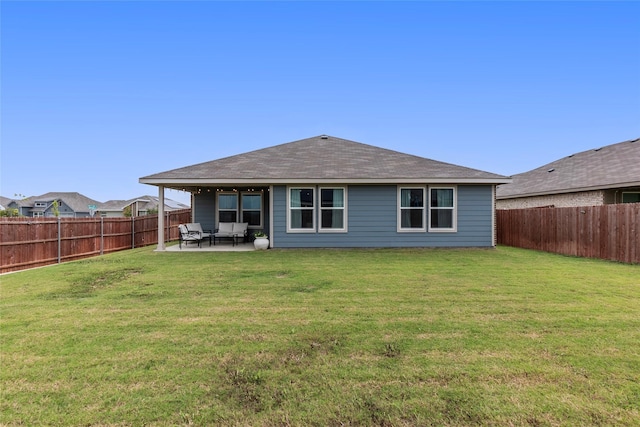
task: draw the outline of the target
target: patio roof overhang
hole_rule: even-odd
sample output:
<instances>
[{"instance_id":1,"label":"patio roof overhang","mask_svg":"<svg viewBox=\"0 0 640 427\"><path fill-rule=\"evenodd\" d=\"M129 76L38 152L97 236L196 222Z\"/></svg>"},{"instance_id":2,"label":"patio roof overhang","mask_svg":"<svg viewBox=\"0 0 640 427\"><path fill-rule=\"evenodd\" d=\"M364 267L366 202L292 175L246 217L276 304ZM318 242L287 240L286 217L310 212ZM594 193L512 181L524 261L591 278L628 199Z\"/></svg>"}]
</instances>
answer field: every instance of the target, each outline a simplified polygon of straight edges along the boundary
<instances>
[{"instance_id":1,"label":"patio roof overhang","mask_svg":"<svg viewBox=\"0 0 640 427\"><path fill-rule=\"evenodd\" d=\"M426 178L418 178L370 179L372 178L331 179L321 178L317 179L303 178L270 179L269 181L265 181L253 179L204 179L200 178L194 179L176 179L142 178L138 181L143 184L154 185L181 191L198 192L201 188L224 186L240 186L263 187L274 185L298 185L305 184L312 185L323 184L360 185L419 184L457 184L480 185L494 185L510 183L511 178L497 178L493 179L481 178Z\"/></svg>"}]
</instances>

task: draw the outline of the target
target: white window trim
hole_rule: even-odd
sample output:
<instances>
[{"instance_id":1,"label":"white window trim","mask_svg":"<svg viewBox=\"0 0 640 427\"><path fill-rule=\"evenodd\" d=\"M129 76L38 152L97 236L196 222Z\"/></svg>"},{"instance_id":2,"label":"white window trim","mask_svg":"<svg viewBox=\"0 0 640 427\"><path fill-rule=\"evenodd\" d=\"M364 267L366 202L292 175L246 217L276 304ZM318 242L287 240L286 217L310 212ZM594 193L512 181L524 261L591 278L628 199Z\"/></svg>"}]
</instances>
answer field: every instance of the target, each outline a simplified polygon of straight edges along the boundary
<instances>
[{"instance_id":1,"label":"white window trim","mask_svg":"<svg viewBox=\"0 0 640 427\"><path fill-rule=\"evenodd\" d=\"M220 221L220 212L232 212L234 209L220 209L220 204L219 199L220 195L236 195L236 210L235 208L236 216L236 223L240 219L239 217L240 203L240 199L237 192L231 191L224 191L216 193L216 202L215 200L216 213L215 220L217 225Z\"/></svg>"},{"instance_id":2,"label":"white window trim","mask_svg":"<svg viewBox=\"0 0 640 427\"><path fill-rule=\"evenodd\" d=\"M245 210L242 206L242 199L245 195L252 196L260 196L260 206L259 210L260 214L260 218L259 225L251 225L247 228L254 229L263 229L264 215L264 210L262 205L264 201L264 197L263 193L259 192L248 192L242 192L239 201L239 214L238 221L241 222L243 221L243 212L245 211L250 212L254 212L258 209L249 209Z\"/></svg>"},{"instance_id":3,"label":"white window trim","mask_svg":"<svg viewBox=\"0 0 640 427\"><path fill-rule=\"evenodd\" d=\"M453 233L457 232L457 211L458 207L457 196L457 186L429 186L427 190L428 218L427 217L428 230L429 232L440 233ZM449 228L431 228L431 215L432 211L431 202L431 189L449 189L453 190L453 207L449 208L445 208L439 207L433 209L448 209L452 210L452 221L453 227Z\"/></svg>"},{"instance_id":4,"label":"white window trim","mask_svg":"<svg viewBox=\"0 0 640 427\"><path fill-rule=\"evenodd\" d=\"M348 215L347 208L348 204L347 199L347 186L324 186L318 188L317 192L318 196L317 209L319 213L318 226L318 231L322 233L344 233L348 232ZM343 190L343 208L326 208L324 209L339 210L343 211L343 228L326 228L322 227L322 210L323 210L321 197L321 193L323 189L339 189Z\"/></svg>"},{"instance_id":5,"label":"white window trim","mask_svg":"<svg viewBox=\"0 0 640 427\"><path fill-rule=\"evenodd\" d=\"M316 203L317 205L315 194L312 200L314 201L314 206L311 208L292 208L290 204L290 194L291 190L299 190L306 189L311 190L315 193L317 193L317 190L315 186L287 186L286 193L286 197L287 233L316 233L317 222L316 215L317 208ZM291 210L312 210L312 224L313 224L311 228L291 228Z\"/></svg>"},{"instance_id":6,"label":"white window trim","mask_svg":"<svg viewBox=\"0 0 640 427\"><path fill-rule=\"evenodd\" d=\"M413 233L426 232L426 228L427 216L426 212L427 210L428 202L426 198L429 194L427 188L423 186L397 186L397 232L406 233ZM411 207L404 208L402 207L401 192L406 189L419 189L423 191L423 208L409 208ZM423 227L419 228L402 228L402 210L404 209L422 209L422 221Z\"/></svg>"}]
</instances>

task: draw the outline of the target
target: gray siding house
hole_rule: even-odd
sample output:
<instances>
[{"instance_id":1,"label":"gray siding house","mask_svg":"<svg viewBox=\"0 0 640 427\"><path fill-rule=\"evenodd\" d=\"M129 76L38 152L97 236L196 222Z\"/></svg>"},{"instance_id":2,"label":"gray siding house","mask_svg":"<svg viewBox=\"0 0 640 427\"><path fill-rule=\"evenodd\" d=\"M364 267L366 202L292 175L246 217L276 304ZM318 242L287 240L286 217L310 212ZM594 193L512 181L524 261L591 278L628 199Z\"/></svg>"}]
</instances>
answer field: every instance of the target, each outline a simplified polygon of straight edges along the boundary
<instances>
[{"instance_id":1,"label":"gray siding house","mask_svg":"<svg viewBox=\"0 0 640 427\"><path fill-rule=\"evenodd\" d=\"M495 245L495 189L497 184L511 182L507 177L334 137L322 135L139 178L141 183L159 186L159 199L164 199L164 188L191 192L193 221L201 224L204 229L217 229L220 222L248 222L250 232L265 231L270 237L271 247L282 248L391 247L491 247ZM159 223L159 237L163 237L164 225ZM160 243L158 249L163 251L165 243Z\"/></svg>"},{"instance_id":2,"label":"gray siding house","mask_svg":"<svg viewBox=\"0 0 640 427\"><path fill-rule=\"evenodd\" d=\"M89 217L94 215L94 208L101 203L76 192L51 192L46 194L11 201L6 208L17 209L20 216L35 217L56 217L56 209L59 217L76 218Z\"/></svg>"}]
</instances>

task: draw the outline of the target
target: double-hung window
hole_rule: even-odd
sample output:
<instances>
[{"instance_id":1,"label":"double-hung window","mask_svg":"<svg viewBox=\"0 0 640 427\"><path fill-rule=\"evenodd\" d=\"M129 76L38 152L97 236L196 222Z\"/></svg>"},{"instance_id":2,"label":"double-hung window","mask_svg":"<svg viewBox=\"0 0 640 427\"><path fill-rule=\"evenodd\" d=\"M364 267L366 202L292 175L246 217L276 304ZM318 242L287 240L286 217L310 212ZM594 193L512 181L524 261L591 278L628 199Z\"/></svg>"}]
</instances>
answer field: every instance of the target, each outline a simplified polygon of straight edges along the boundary
<instances>
[{"instance_id":1,"label":"double-hung window","mask_svg":"<svg viewBox=\"0 0 640 427\"><path fill-rule=\"evenodd\" d=\"M290 187L288 193L288 202L289 210L288 227L289 231L311 232L315 231L315 210L314 197L315 193L314 188L298 188Z\"/></svg>"},{"instance_id":2,"label":"double-hung window","mask_svg":"<svg viewBox=\"0 0 640 427\"><path fill-rule=\"evenodd\" d=\"M262 228L262 194L258 193L243 193L241 197L241 208L242 212L241 214L242 222L247 222L249 227L253 227Z\"/></svg>"},{"instance_id":3,"label":"double-hung window","mask_svg":"<svg viewBox=\"0 0 640 427\"><path fill-rule=\"evenodd\" d=\"M320 231L346 231L346 225L345 208L346 204L345 199L346 193L344 188L319 188L320 198Z\"/></svg>"},{"instance_id":4,"label":"double-hung window","mask_svg":"<svg viewBox=\"0 0 640 427\"><path fill-rule=\"evenodd\" d=\"M425 188L421 187L400 187L398 191L398 205L399 209L398 218L398 230L413 232L426 231L425 223L426 215Z\"/></svg>"},{"instance_id":5,"label":"double-hung window","mask_svg":"<svg viewBox=\"0 0 640 427\"><path fill-rule=\"evenodd\" d=\"M456 231L456 192L454 187L430 187L429 210L429 231Z\"/></svg>"},{"instance_id":6,"label":"double-hung window","mask_svg":"<svg viewBox=\"0 0 640 427\"><path fill-rule=\"evenodd\" d=\"M218 193L218 223L223 222L237 222L238 204L238 193Z\"/></svg>"}]
</instances>

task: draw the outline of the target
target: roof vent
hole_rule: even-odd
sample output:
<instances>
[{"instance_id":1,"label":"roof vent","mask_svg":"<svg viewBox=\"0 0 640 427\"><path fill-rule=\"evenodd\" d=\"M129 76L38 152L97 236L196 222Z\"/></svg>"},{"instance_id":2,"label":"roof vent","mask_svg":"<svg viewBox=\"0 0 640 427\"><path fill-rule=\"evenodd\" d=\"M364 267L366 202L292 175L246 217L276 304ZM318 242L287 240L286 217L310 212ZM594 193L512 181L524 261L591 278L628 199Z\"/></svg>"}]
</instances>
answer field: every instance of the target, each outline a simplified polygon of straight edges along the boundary
<instances>
[{"instance_id":1,"label":"roof vent","mask_svg":"<svg viewBox=\"0 0 640 427\"><path fill-rule=\"evenodd\" d=\"M326 135L321 135L320 138L323 139L328 139L328 136Z\"/></svg>"},{"instance_id":2,"label":"roof vent","mask_svg":"<svg viewBox=\"0 0 640 427\"><path fill-rule=\"evenodd\" d=\"M603 148L601 147L593 150L596 151L596 152L601 150Z\"/></svg>"},{"instance_id":3,"label":"roof vent","mask_svg":"<svg viewBox=\"0 0 640 427\"><path fill-rule=\"evenodd\" d=\"M550 173L556 170L554 169L556 168L552 168L550 169L546 172Z\"/></svg>"}]
</instances>

